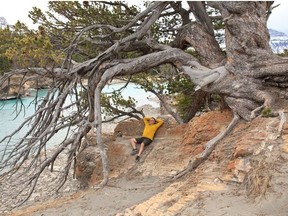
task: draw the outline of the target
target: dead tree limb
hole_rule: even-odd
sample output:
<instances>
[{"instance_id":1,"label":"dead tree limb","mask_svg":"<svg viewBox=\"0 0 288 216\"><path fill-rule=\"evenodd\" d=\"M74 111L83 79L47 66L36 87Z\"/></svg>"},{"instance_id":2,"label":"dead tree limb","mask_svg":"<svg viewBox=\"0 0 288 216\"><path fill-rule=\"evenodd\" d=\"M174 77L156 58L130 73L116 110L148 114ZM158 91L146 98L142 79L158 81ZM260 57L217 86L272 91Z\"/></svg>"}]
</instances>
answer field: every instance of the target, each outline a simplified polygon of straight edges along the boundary
<instances>
[{"instance_id":1,"label":"dead tree limb","mask_svg":"<svg viewBox=\"0 0 288 216\"><path fill-rule=\"evenodd\" d=\"M99 186L103 186L107 184L109 176L109 167L108 160L104 144L102 137L102 125L101 106L100 99L101 95L101 91L105 84L104 82L104 85L100 85L100 83L95 90L95 101L94 105L95 111L95 119L96 137L96 141L99 148L100 153L102 161L103 171L103 179Z\"/></svg>"}]
</instances>

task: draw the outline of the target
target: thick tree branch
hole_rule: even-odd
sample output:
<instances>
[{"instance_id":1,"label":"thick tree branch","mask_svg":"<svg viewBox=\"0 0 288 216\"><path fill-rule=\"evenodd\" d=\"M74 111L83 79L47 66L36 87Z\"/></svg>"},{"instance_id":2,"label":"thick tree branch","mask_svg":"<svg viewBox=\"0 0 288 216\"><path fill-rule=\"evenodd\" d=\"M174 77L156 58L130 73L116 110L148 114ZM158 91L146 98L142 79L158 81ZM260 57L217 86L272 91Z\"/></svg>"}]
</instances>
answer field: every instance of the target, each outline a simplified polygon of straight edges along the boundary
<instances>
[{"instance_id":1,"label":"thick tree branch","mask_svg":"<svg viewBox=\"0 0 288 216\"><path fill-rule=\"evenodd\" d=\"M197 1L191 2L193 1L188 1L188 5L189 5L191 10L195 16L198 22L199 22L204 26L206 30L210 35L214 36L214 30L211 19L208 15L205 9L205 3L201 1Z\"/></svg>"}]
</instances>

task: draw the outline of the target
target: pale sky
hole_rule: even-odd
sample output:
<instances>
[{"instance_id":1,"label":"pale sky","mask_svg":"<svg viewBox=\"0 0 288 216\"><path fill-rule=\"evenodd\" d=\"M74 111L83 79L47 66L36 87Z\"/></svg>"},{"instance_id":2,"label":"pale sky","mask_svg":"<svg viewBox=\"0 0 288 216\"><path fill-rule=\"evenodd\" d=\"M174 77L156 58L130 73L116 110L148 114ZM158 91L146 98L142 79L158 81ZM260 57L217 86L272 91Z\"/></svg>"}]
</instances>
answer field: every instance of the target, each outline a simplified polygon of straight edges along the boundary
<instances>
[{"instance_id":1,"label":"pale sky","mask_svg":"<svg viewBox=\"0 0 288 216\"><path fill-rule=\"evenodd\" d=\"M273 5L275 6L279 4L280 4L278 7L274 8L270 17L268 21L268 28L272 28L272 29L286 33L288 36L288 1L286 0L276 0Z\"/></svg>"},{"instance_id":2,"label":"pale sky","mask_svg":"<svg viewBox=\"0 0 288 216\"><path fill-rule=\"evenodd\" d=\"M33 9L31 8L35 6L46 11L48 8L48 1L42 0L6 0L2 2L1 1L0 13L0 17L4 17L10 25L14 25L18 20L26 24L30 27L32 28L33 24L32 20L28 17L28 13Z\"/></svg>"},{"instance_id":3,"label":"pale sky","mask_svg":"<svg viewBox=\"0 0 288 216\"><path fill-rule=\"evenodd\" d=\"M32 21L28 17L28 12L35 6L45 11L47 10L48 1L46 0L8 0L1 2L0 13L0 17L5 17L8 23L13 25L19 20L27 25L32 28L33 26ZM272 28L279 31L286 33L288 35L288 0L275 0L274 6L280 3L280 6L274 9L268 21L268 28Z\"/></svg>"}]
</instances>

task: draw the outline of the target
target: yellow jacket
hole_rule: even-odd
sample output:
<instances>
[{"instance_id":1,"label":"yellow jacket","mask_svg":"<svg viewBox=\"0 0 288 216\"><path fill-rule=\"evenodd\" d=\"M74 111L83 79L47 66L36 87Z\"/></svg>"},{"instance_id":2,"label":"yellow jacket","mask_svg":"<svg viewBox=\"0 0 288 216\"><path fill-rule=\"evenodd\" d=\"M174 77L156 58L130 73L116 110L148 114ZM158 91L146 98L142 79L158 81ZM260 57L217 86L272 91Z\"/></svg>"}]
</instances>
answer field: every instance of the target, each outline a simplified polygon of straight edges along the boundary
<instances>
[{"instance_id":1,"label":"yellow jacket","mask_svg":"<svg viewBox=\"0 0 288 216\"><path fill-rule=\"evenodd\" d=\"M150 117L144 117L143 121L144 121L145 126L143 132L142 137L145 137L150 139L153 140L155 134L158 128L164 124L164 121L161 119L156 119L157 123L152 125L149 124Z\"/></svg>"}]
</instances>

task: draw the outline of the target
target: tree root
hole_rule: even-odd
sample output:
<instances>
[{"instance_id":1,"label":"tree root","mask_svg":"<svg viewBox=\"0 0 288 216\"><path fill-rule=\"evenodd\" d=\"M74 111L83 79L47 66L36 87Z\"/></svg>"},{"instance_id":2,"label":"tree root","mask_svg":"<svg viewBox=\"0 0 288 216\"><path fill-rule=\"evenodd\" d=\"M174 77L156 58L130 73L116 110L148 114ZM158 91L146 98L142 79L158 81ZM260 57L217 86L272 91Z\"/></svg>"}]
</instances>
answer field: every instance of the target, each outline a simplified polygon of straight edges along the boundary
<instances>
[{"instance_id":1,"label":"tree root","mask_svg":"<svg viewBox=\"0 0 288 216\"><path fill-rule=\"evenodd\" d=\"M251 110L251 114L250 118L252 119L256 118L257 114L256 113L260 112L264 107L264 105L262 105L258 107L252 111Z\"/></svg>"},{"instance_id":2,"label":"tree root","mask_svg":"<svg viewBox=\"0 0 288 216\"><path fill-rule=\"evenodd\" d=\"M195 170L201 163L207 159L214 149L219 141L225 137L236 125L238 122L240 118L235 112L232 120L226 129L220 133L215 137L208 142L205 146L205 150L201 153L200 153L190 160L189 163L185 169L179 172L168 180L172 181L178 179L185 175L191 171Z\"/></svg>"},{"instance_id":3,"label":"tree root","mask_svg":"<svg viewBox=\"0 0 288 216\"><path fill-rule=\"evenodd\" d=\"M278 111L278 113L280 118L280 122L278 128L277 138L278 138L280 137L282 133L283 127L286 121L286 117L284 112L285 111L282 110Z\"/></svg>"}]
</instances>

